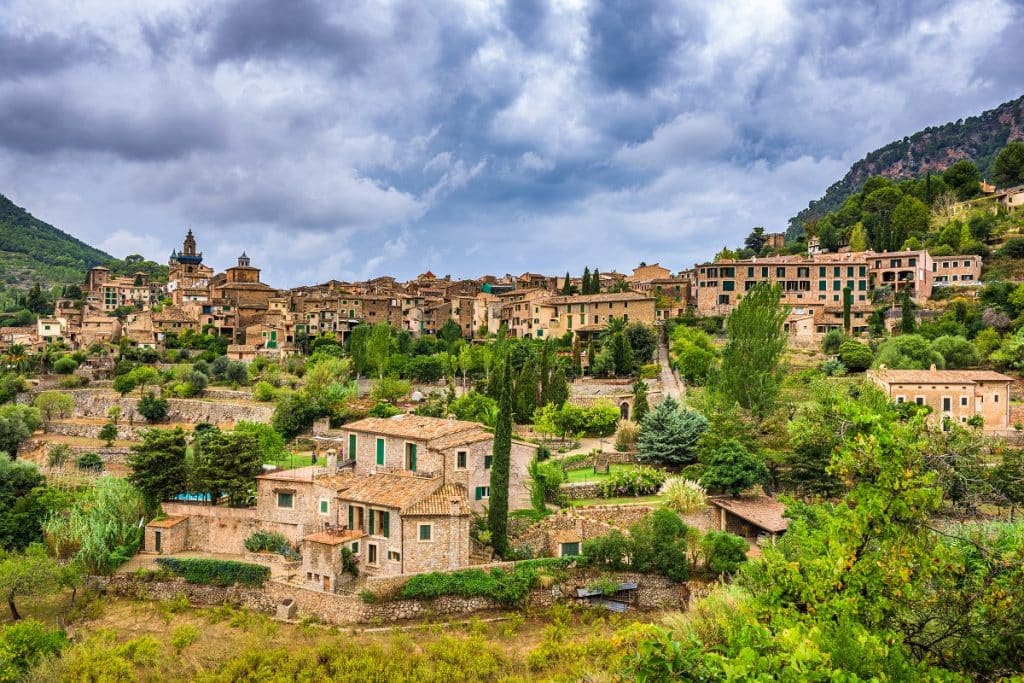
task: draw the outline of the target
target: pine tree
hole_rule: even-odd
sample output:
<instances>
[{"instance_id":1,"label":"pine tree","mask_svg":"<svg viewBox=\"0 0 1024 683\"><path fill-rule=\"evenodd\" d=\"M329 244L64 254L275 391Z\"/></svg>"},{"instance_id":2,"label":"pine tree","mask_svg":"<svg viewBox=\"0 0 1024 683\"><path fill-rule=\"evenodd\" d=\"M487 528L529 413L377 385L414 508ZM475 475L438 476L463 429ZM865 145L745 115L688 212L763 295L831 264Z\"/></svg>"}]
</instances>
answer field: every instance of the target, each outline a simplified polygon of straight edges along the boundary
<instances>
[{"instance_id":1,"label":"pine tree","mask_svg":"<svg viewBox=\"0 0 1024 683\"><path fill-rule=\"evenodd\" d=\"M666 397L654 410L646 415L640 423L640 430L637 443L639 459L644 462L671 465L687 465L696 462L696 449L698 441L709 425L705 417L698 412L681 410L677 401L671 397Z\"/></svg>"},{"instance_id":2,"label":"pine tree","mask_svg":"<svg viewBox=\"0 0 1024 683\"><path fill-rule=\"evenodd\" d=\"M502 387L499 403L499 411L494 434L492 463L489 486L488 528L491 534L492 546L500 557L508 553L507 523L512 429L512 420L513 406L511 365L506 358L502 370Z\"/></svg>"},{"instance_id":3,"label":"pine tree","mask_svg":"<svg viewBox=\"0 0 1024 683\"><path fill-rule=\"evenodd\" d=\"M633 421L638 423L648 414L650 409L647 397L647 384L641 379L637 379L633 386Z\"/></svg>"},{"instance_id":4,"label":"pine tree","mask_svg":"<svg viewBox=\"0 0 1024 683\"><path fill-rule=\"evenodd\" d=\"M131 470L128 479L142 494L148 509L155 510L161 501L186 491L188 470L186 462L186 442L183 430L179 427L172 430L150 429L144 433L142 443L132 447L132 453L126 462Z\"/></svg>"},{"instance_id":5,"label":"pine tree","mask_svg":"<svg viewBox=\"0 0 1024 683\"><path fill-rule=\"evenodd\" d=\"M588 366L592 371L595 363L596 353L595 347L592 341L588 345L587 354L588 362Z\"/></svg>"}]
</instances>

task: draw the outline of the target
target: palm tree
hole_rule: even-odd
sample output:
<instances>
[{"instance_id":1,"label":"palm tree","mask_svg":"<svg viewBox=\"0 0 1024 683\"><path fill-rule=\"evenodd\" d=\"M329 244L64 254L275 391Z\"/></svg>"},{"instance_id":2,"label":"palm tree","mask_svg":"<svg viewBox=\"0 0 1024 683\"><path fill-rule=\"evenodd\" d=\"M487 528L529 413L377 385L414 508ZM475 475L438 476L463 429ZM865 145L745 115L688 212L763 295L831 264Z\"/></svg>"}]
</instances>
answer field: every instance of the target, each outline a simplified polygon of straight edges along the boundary
<instances>
[{"instance_id":1,"label":"palm tree","mask_svg":"<svg viewBox=\"0 0 1024 683\"><path fill-rule=\"evenodd\" d=\"M24 371L28 366L28 358L24 344L12 344L4 356L4 360L6 365L18 372Z\"/></svg>"},{"instance_id":2,"label":"palm tree","mask_svg":"<svg viewBox=\"0 0 1024 683\"><path fill-rule=\"evenodd\" d=\"M616 335L624 332L626 327L625 318L611 317L608 322L605 328L601 333L601 339L610 339Z\"/></svg>"}]
</instances>

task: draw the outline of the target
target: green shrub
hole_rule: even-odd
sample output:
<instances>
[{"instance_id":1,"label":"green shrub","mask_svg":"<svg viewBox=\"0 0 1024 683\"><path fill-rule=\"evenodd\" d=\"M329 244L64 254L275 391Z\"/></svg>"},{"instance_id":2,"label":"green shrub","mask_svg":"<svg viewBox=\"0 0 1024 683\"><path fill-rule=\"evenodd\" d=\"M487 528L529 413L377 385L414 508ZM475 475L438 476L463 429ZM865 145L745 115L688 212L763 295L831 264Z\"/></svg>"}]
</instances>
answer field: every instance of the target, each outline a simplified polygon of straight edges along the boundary
<instances>
[{"instance_id":1,"label":"green shrub","mask_svg":"<svg viewBox=\"0 0 1024 683\"><path fill-rule=\"evenodd\" d=\"M439 572L415 575L402 588L399 597L409 599L431 599L447 595L457 595L465 597L488 597L507 607L511 607L521 603L538 581L538 570L558 570L579 564L579 558L545 558L518 562L512 570L507 572L497 568L487 571L480 569L471 569L452 572Z\"/></svg>"},{"instance_id":2,"label":"green shrub","mask_svg":"<svg viewBox=\"0 0 1024 683\"><path fill-rule=\"evenodd\" d=\"M645 364L640 367L640 379L656 379L660 372L661 366L657 362L652 364Z\"/></svg>"},{"instance_id":3,"label":"green shrub","mask_svg":"<svg viewBox=\"0 0 1024 683\"><path fill-rule=\"evenodd\" d=\"M33 666L44 658L58 654L68 642L64 631L47 629L42 623L30 619L11 624L0 628L0 681L18 681Z\"/></svg>"},{"instance_id":4,"label":"green shrub","mask_svg":"<svg viewBox=\"0 0 1024 683\"><path fill-rule=\"evenodd\" d=\"M747 559L747 553L749 546L746 540L737 535L726 532L716 531L710 531L701 542L701 550L704 556L705 568L708 572L717 575L725 573L734 574Z\"/></svg>"},{"instance_id":5,"label":"green shrub","mask_svg":"<svg viewBox=\"0 0 1024 683\"><path fill-rule=\"evenodd\" d=\"M104 462L97 453L89 451L83 454L77 458L76 465L80 470L101 471L104 469Z\"/></svg>"},{"instance_id":6,"label":"green shrub","mask_svg":"<svg viewBox=\"0 0 1024 683\"><path fill-rule=\"evenodd\" d=\"M276 399L278 392L276 388L273 385L266 381L260 381L253 387L253 400L261 402L268 402Z\"/></svg>"},{"instance_id":7,"label":"green shrub","mask_svg":"<svg viewBox=\"0 0 1024 683\"><path fill-rule=\"evenodd\" d=\"M583 555L591 564L610 569L623 569L626 565L626 558L630 541L619 530L614 530L604 535L595 537L584 541L582 548Z\"/></svg>"},{"instance_id":8,"label":"green shrub","mask_svg":"<svg viewBox=\"0 0 1024 683\"><path fill-rule=\"evenodd\" d=\"M367 413L369 417L388 418L397 415L401 412L398 408L391 404L382 401L375 404Z\"/></svg>"},{"instance_id":9,"label":"green shrub","mask_svg":"<svg viewBox=\"0 0 1024 683\"><path fill-rule=\"evenodd\" d=\"M53 369L57 374L70 375L77 369L78 364L71 356L63 356L54 362Z\"/></svg>"},{"instance_id":10,"label":"green shrub","mask_svg":"<svg viewBox=\"0 0 1024 683\"><path fill-rule=\"evenodd\" d=\"M48 464L52 467L60 467L64 465L70 457L72 453L72 450L70 446L66 444L55 444L48 453Z\"/></svg>"},{"instance_id":11,"label":"green shrub","mask_svg":"<svg viewBox=\"0 0 1024 683\"><path fill-rule=\"evenodd\" d=\"M179 652L193 643L197 640L200 634L198 629L192 625L188 624L177 627L172 631L171 638L171 643L175 650Z\"/></svg>"},{"instance_id":12,"label":"green shrub","mask_svg":"<svg viewBox=\"0 0 1024 683\"><path fill-rule=\"evenodd\" d=\"M266 552L279 554L291 560L296 560L302 558L299 554L288 542L287 538L283 535L277 532L270 532L262 530L255 530L244 542L244 547L250 552L257 553Z\"/></svg>"},{"instance_id":13,"label":"green shrub","mask_svg":"<svg viewBox=\"0 0 1024 683\"><path fill-rule=\"evenodd\" d=\"M599 496L607 498L625 496L640 496L651 495L657 492L665 482L666 472L649 467L640 466L634 468L616 471L607 479L598 484Z\"/></svg>"},{"instance_id":14,"label":"green shrub","mask_svg":"<svg viewBox=\"0 0 1024 683\"><path fill-rule=\"evenodd\" d=\"M228 560L218 560L214 559L159 557L156 561L162 567L180 576L190 583L221 586L239 585L250 586L262 586L270 577L270 569L265 566Z\"/></svg>"},{"instance_id":15,"label":"green shrub","mask_svg":"<svg viewBox=\"0 0 1024 683\"><path fill-rule=\"evenodd\" d=\"M152 392L147 392L139 401L137 407L139 413L150 423L159 422L167 418L169 408L168 401L164 398L155 396Z\"/></svg>"}]
</instances>

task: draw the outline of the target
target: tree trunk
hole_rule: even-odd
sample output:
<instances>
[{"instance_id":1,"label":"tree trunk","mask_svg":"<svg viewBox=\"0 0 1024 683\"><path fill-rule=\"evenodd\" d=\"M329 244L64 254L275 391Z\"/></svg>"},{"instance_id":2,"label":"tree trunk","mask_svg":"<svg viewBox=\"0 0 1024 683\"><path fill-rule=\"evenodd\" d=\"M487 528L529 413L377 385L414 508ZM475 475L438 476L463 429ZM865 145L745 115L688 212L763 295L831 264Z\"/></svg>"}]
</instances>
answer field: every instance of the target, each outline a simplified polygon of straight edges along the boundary
<instances>
[{"instance_id":1,"label":"tree trunk","mask_svg":"<svg viewBox=\"0 0 1024 683\"><path fill-rule=\"evenodd\" d=\"M15 595L13 590L8 593L7 599L9 608L12 618L12 620L17 621L21 620L21 616L17 609L14 599Z\"/></svg>"}]
</instances>

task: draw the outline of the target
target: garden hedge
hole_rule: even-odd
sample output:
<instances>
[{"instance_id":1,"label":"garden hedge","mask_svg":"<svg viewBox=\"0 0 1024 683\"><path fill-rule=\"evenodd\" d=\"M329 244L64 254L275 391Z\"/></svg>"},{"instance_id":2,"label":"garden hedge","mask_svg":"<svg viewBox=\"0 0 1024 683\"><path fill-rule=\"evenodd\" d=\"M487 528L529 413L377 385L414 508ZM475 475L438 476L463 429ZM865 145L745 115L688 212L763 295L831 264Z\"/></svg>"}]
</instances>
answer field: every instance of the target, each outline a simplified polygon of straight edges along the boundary
<instances>
[{"instance_id":1,"label":"garden hedge","mask_svg":"<svg viewBox=\"0 0 1024 683\"><path fill-rule=\"evenodd\" d=\"M161 557L156 560L157 564L183 578L190 583L220 586L240 585L254 587L262 586L270 577L270 569L266 566L235 561L214 559Z\"/></svg>"}]
</instances>

